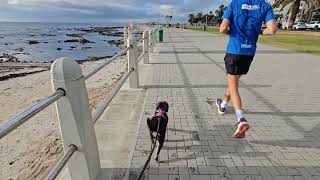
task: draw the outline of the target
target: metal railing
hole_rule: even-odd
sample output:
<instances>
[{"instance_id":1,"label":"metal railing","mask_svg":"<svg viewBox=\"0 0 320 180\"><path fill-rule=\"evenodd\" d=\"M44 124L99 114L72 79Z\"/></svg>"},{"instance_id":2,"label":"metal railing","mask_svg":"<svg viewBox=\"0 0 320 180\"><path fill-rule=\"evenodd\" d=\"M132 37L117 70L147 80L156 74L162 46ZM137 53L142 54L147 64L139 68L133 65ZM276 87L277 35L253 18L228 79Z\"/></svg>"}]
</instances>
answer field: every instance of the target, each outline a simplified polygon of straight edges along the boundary
<instances>
[{"instance_id":1,"label":"metal railing","mask_svg":"<svg viewBox=\"0 0 320 180\"><path fill-rule=\"evenodd\" d=\"M128 33L128 29L124 27L124 44L126 47L121 51L109 59L95 67L94 69L83 75L79 64L67 58L62 58L57 60L52 64L51 68L53 87L56 91L51 95L34 104L29 108L0 125L0 139L7 135L15 129L50 105L56 103L60 127L65 153L61 159L55 164L45 179L48 180L53 180L57 177L64 167L70 160L71 157L75 155L75 152L79 152L77 158L72 158L72 162L68 164L69 170L72 175L72 179L79 179L79 177L91 180L97 175L101 168L97 144L93 125L96 123L102 114L112 101L125 82L129 79L130 88L139 88L138 64L143 58L145 63L149 63L149 52L153 52L153 48L156 42L155 35L156 29L152 29L148 31L143 31L143 37L137 41ZM118 82L99 108L92 115L90 111L89 106L87 90L85 86L85 81L94 75L116 59L127 53L128 66L128 70ZM136 58L137 42L142 40L143 52ZM74 169L79 167L83 169ZM77 129L85 129L81 131ZM90 159L83 157L90 157Z\"/></svg>"},{"instance_id":2,"label":"metal railing","mask_svg":"<svg viewBox=\"0 0 320 180\"><path fill-rule=\"evenodd\" d=\"M72 179L94 179L101 169L100 161L95 134L94 125L111 102L117 93L128 79L131 88L139 88L138 64L143 58L145 63L149 63L149 52L153 52L153 48L156 42L155 35L156 29L152 29L148 31L144 31L141 39L143 43L143 50L140 56L136 58L137 41L128 33L128 29L124 27L124 45L128 46L111 58L100 64L84 75L79 64L74 61L67 58L62 58L57 60L52 64L51 69L52 78L54 93L34 104L26 110L0 125L0 139L4 137L35 115L50 105L56 102L56 105L65 154L54 166L45 179L52 180L56 178L67 163ZM88 96L85 81L94 75L107 65L124 54L127 54L128 66L128 70L119 81L98 109L92 115L89 108ZM75 155L75 152L79 152L77 158L73 158L70 163L70 158Z\"/></svg>"},{"instance_id":3,"label":"metal railing","mask_svg":"<svg viewBox=\"0 0 320 180\"><path fill-rule=\"evenodd\" d=\"M98 72L107 65L109 64L116 59L122 55L127 53L127 51L131 48L133 47L128 47L124 49L120 52L116 54L116 55L109 59L105 62L99 65L94 69L88 73L84 75L85 80L89 79L92 76Z\"/></svg>"},{"instance_id":4,"label":"metal railing","mask_svg":"<svg viewBox=\"0 0 320 180\"><path fill-rule=\"evenodd\" d=\"M51 95L41 100L33 105L32 106L21 113L8 120L8 121L0 125L0 139L2 138L21 125L35 115L40 112L47 107L56 101L61 97L65 95L65 91L63 89L59 89L56 91Z\"/></svg>"},{"instance_id":5,"label":"metal railing","mask_svg":"<svg viewBox=\"0 0 320 180\"><path fill-rule=\"evenodd\" d=\"M138 62L140 62L145 55L147 53L143 52L137 59Z\"/></svg>"},{"instance_id":6,"label":"metal railing","mask_svg":"<svg viewBox=\"0 0 320 180\"><path fill-rule=\"evenodd\" d=\"M94 114L92 119L95 124L101 115L111 102L117 93L128 78L130 75L134 70L132 67L132 69L123 75L123 79L122 77L117 84L112 90L109 95L105 100L98 110L96 110Z\"/></svg>"},{"instance_id":7,"label":"metal railing","mask_svg":"<svg viewBox=\"0 0 320 180\"><path fill-rule=\"evenodd\" d=\"M53 168L51 171L45 179L46 180L54 180L59 174L67 163L69 159L70 159L74 152L76 152L77 148L75 145L71 145L68 150L64 155Z\"/></svg>"}]
</instances>

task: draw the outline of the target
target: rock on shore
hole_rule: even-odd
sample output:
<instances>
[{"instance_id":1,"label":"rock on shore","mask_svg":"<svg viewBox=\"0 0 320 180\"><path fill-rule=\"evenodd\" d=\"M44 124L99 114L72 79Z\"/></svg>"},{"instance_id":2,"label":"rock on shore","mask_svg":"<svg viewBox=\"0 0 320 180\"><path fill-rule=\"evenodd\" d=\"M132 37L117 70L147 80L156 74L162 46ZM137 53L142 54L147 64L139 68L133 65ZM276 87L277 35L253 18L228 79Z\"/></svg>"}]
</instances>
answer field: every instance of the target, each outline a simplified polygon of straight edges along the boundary
<instances>
[{"instance_id":1,"label":"rock on shore","mask_svg":"<svg viewBox=\"0 0 320 180\"><path fill-rule=\"evenodd\" d=\"M92 42L84 38L79 38L81 39L72 39L63 41L66 43L77 42L78 42L82 44L91 43L95 43L93 42Z\"/></svg>"},{"instance_id":2,"label":"rock on shore","mask_svg":"<svg viewBox=\"0 0 320 180\"><path fill-rule=\"evenodd\" d=\"M71 37L76 37L80 38L85 34L66 34L66 36Z\"/></svg>"},{"instance_id":3,"label":"rock on shore","mask_svg":"<svg viewBox=\"0 0 320 180\"><path fill-rule=\"evenodd\" d=\"M110 36L123 37L123 32L119 32L116 27L96 27L92 28L85 28L75 29L77 30L89 33L99 33L101 35Z\"/></svg>"},{"instance_id":4,"label":"rock on shore","mask_svg":"<svg viewBox=\"0 0 320 180\"><path fill-rule=\"evenodd\" d=\"M3 53L1 57L0 55L0 63L7 62L19 62L18 58L17 58L12 55L6 54L8 53Z\"/></svg>"},{"instance_id":5,"label":"rock on shore","mask_svg":"<svg viewBox=\"0 0 320 180\"><path fill-rule=\"evenodd\" d=\"M41 42L34 40L30 40L29 39L28 44L32 45L33 44L39 44Z\"/></svg>"},{"instance_id":6,"label":"rock on shore","mask_svg":"<svg viewBox=\"0 0 320 180\"><path fill-rule=\"evenodd\" d=\"M122 39L118 40L111 40L107 41L109 44L119 46L123 44L124 44L124 40Z\"/></svg>"}]
</instances>

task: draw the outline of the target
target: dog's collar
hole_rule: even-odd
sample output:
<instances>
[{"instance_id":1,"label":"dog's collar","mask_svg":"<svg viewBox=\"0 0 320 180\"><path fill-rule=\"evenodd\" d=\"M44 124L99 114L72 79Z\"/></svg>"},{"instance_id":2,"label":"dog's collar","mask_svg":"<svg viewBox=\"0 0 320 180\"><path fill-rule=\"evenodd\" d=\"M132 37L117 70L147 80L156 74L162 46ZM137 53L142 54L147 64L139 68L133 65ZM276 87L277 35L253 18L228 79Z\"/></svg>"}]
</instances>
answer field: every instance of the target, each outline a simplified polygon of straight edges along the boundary
<instances>
[{"instance_id":1,"label":"dog's collar","mask_svg":"<svg viewBox=\"0 0 320 180\"><path fill-rule=\"evenodd\" d=\"M167 112L162 109L160 109L156 111L155 114L156 117L165 117L166 113Z\"/></svg>"}]
</instances>

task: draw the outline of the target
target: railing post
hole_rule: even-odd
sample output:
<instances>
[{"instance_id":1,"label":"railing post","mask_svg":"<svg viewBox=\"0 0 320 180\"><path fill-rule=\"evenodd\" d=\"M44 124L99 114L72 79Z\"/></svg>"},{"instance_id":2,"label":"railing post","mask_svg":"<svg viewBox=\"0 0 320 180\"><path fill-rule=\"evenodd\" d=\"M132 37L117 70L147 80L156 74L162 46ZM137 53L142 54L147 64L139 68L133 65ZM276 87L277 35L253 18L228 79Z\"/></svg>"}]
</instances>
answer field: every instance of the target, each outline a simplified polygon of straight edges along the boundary
<instances>
[{"instance_id":1,"label":"railing post","mask_svg":"<svg viewBox=\"0 0 320 180\"><path fill-rule=\"evenodd\" d=\"M133 34L133 30L129 29L128 30L128 37L133 36L135 36Z\"/></svg>"},{"instance_id":2,"label":"railing post","mask_svg":"<svg viewBox=\"0 0 320 180\"><path fill-rule=\"evenodd\" d=\"M143 56L144 60L144 64L148 64L149 62L149 38L148 31L144 31L143 34L143 53L145 53L144 58Z\"/></svg>"},{"instance_id":3,"label":"railing post","mask_svg":"<svg viewBox=\"0 0 320 180\"><path fill-rule=\"evenodd\" d=\"M153 31L151 30L149 30L149 52L153 53L153 49L154 51L153 46L153 36L152 38L153 34Z\"/></svg>"},{"instance_id":4,"label":"railing post","mask_svg":"<svg viewBox=\"0 0 320 180\"><path fill-rule=\"evenodd\" d=\"M124 35L124 46L127 47L128 31L128 28L126 27L125 26L123 31Z\"/></svg>"},{"instance_id":5,"label":"railing post","mask_svg":"<svg viewBox=\"0 0 320 180\"><path fill-rule=\"evenodd\" d=\"M153 29L153 33L154 31L153 36L153 41L154 41L153 45L156 46L157 40L156 34L157 30L155 29Z\"/></svg>"},{"instance_id":6,"label":"railing post","mask_svg":"<svg viewBox=\"0 0 320 180\"><path fill-rule=\"evenodd\" d=\"M128 50L127 54L128 64L128 70L134 69L134 70L130 76L129 75L129 80L130 88L139 88L139 79L138 68L138 64L136 55L135 51L136 47L136 43L135 43L133 35L130 35L129 33L129 39L128 37L127 43L128 47L132 47Z\"/></svg>"},{"instance_id":7,"label":"railing post","mask_svg":"<svg viewBox=\"0 0 320 180\"><path fill-rule=\"evenodd\" d=\"M66 152L71 144L77 146L77 150L68 162L68 169L72 180L95 180L101 170L100 160L95 132L90 110L89 107L88 95L83 74L81 68L78 63L71 59L67 58L60 58L52 64L51 71L53 90L62 89L66 91L66 96L62 97L56 102L56 106L64 150Z\"/></svg>"}]
</instances>

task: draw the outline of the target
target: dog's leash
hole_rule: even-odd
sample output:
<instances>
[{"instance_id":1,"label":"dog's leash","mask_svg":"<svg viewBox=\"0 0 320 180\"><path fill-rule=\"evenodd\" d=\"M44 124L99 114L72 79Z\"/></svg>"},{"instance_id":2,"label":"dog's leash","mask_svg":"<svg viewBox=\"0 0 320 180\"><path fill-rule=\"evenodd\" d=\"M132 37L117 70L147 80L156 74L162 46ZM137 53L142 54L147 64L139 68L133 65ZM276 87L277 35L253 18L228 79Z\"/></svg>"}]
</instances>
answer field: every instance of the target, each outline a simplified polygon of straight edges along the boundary
<instances>
[{"instance_id":1,"label":"dog's leash","mask_svg":"<svg viewBox=\"0 0 320 180\"><path fill-rule=\"evenodd\" d=\"M142 171L141 171L139 176L137 180L141 180L142 177L151 159L153 153L156 146L156 143L158 139L158 135L160 127L160 119L158 116L158 123L156 137L154 142L152 143L153 147L147 160L145 163L143 168Z\"/></svg>"}]
</instances>

